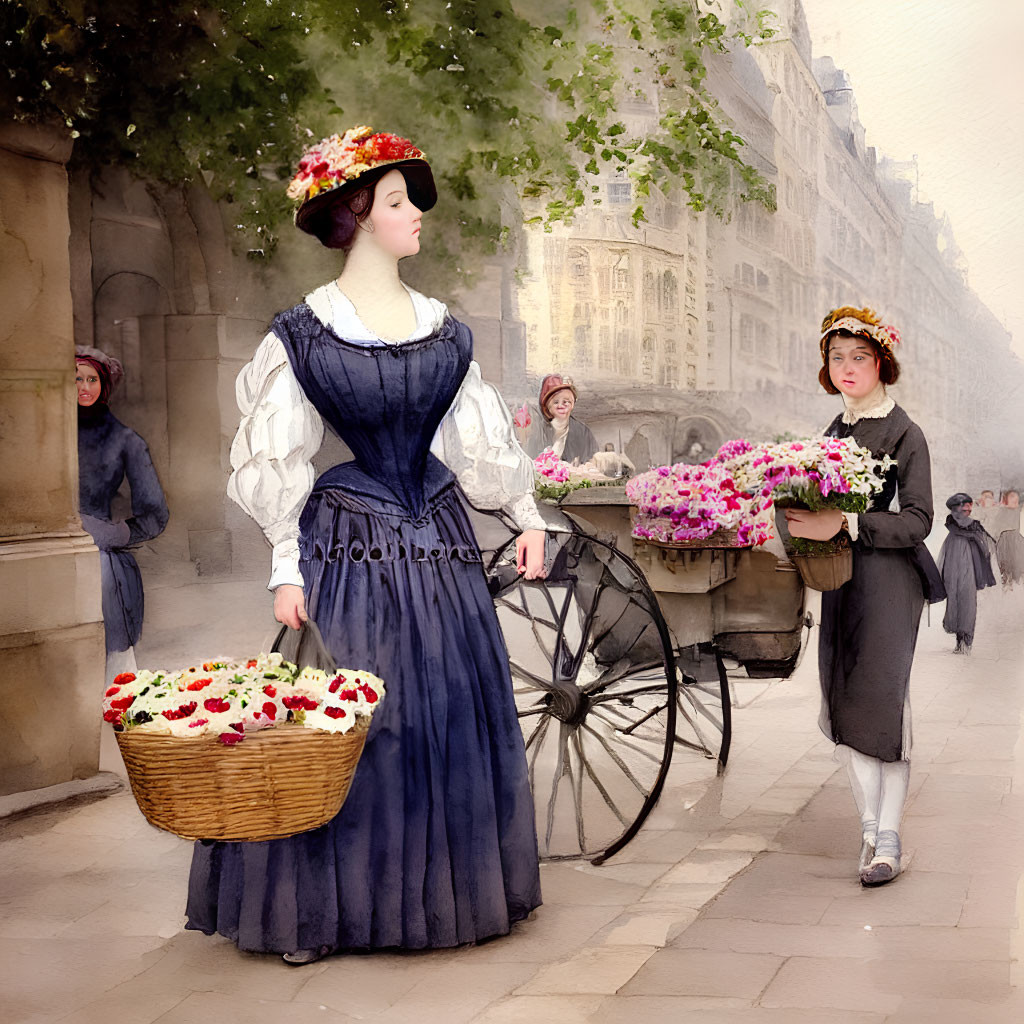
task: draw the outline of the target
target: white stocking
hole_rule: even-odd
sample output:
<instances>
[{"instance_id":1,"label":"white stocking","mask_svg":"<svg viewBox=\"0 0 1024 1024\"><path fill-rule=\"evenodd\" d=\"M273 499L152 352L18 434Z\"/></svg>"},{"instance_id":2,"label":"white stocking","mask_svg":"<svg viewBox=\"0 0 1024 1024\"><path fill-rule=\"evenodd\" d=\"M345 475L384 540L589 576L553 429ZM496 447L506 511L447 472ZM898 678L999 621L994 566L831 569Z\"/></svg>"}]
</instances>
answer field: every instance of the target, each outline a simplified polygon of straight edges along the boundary
<instances>
[{"instance_id":1,"label":"white stocking","mask_svg":"<svg viewBox=\"0 0 1024 1024\"><path fill-rule=\"evenodd\" d=\"M890 830L899 833L903 811L908 792L910 764L907 760L881 763L881 796L878 819L878 831Z\"/></svg>"},{"instance_id":2,"label":"white stocking","mask_svg":"<svg viewBox=\"0 0 1024 1024\"><path fill-rule=\"evenodd\" d=\"M841 744L837 749L837 756L846 763L853 794L862 821L862 831L865 836L875 836L879 826L880 805L882 797L882 761Z\"/></svg>"}]
</instances>

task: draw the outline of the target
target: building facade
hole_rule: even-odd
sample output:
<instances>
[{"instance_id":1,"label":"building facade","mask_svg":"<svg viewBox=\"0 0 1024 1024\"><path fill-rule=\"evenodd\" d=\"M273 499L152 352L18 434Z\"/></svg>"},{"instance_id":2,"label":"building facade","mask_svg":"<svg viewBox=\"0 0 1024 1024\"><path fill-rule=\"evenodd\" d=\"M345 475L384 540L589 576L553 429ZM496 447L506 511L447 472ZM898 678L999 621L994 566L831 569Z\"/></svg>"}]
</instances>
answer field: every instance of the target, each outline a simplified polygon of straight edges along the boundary
<instances>
[{"instance_id":1,"label":"building facade","mask_svg":"<svg viewBox=\"0 0 1024 1024\"><path fill-rule=\"evenodd\" d=\"M519 307L527 335L527 377L531 385L553 369L572 374L582 394L577 410L603 442L621 443L639 465L706 458L727 437L817 433L835 414L838 402L818 387L818 324L829 309L846 304L872 307L901 330L903 378L892 392L931 438L936 492L1020 484L1024 467L1018 431L1008 430L998 415L1018 405L1024 370L1010 348L1010 337L968 287L964 261L948 222L918 200L912 180L915 167L880 159L866 143L849 77L827 57L814 58L800 0L776 3L781 29L774 41L714 59L707 84L747 144L744 154L776 186L777 211L738 203L728 221L695 213L675 198L653 197L647 208L648 223L634 229L629 218L636 201L628 181L607 176L601 183L600 204L590 205L571 227L547 234L532 230ZM632 104L623 112L633 131L657 122L657 95L648 109Z\"/></svg>"}]
</instances>

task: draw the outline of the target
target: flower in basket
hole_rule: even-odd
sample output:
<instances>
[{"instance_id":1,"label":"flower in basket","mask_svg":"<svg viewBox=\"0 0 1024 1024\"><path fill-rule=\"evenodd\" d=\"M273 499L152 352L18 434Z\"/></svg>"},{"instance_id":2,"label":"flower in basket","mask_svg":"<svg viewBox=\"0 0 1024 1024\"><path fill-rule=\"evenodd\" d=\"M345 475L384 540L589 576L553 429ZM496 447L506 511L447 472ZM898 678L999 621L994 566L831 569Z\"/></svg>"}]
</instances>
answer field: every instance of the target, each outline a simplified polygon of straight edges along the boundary
<instances>
[{"instance_id":1,"label":"flower in basket","mask_svg":"<svg viewBox=\"0 0 1024 1024\"><path fill-rule=\"evenodd\" d=\"M626 486L626 496L637 509L632 534L635 538L661 543L687 543L707 540L720 531L736 531L735 540L727 546L747 546L763 544L771 535L771 524L763 497L748 490L736 480L727 465L716 456L704 464L694 465L683 463L660 467L634 477Z\"/></svg>"},{"instance_id":2,"label":"flower in basket","mask_svg":"<svg viewBox=\"0 0 1024 1024\"><path fill-rule=\"evenodd\" d=\"M816 438L759 446L751 466L763 479L762 491L779 507L805 508L810 510L837 509L844 512L858 513L866 511L871 496L883 488L885 474L897 463L888 456L876 460L869 450L860 446L851 438ZM842 537L823 542L792 537L792 547L797 554L818 555L832 554L847 541Z\"/></svg>"},{"instance_id":3,"label":"flower in basket","mask_svg":"<svg viewBox=\"0 0 1024 1024\"><path fill-rule=\"evenodd\" d=\"M103 716L117 731L130 730L182 737L216 734L224 745L240 743L246 734L287 722L323 731L344 733L371 715L385 691L383 682L372 674L345 669L332 674L312 669L300 671L277 652L245 660L219 659L175 671L152 670L124 673L116 677L104 695Z\"/></svg>"},{"instance_id":4,"label":"flower in basket","mask_svg":"<svg viewBox=\"0 0 1024 1024\"><path fill-rule=\"evenodd\" d=\"M531 424L532 420L530 412L525 400L520 407L516 409L513 415L513 422L515 427L526 430Z\"/></svg>"}]
</instances>

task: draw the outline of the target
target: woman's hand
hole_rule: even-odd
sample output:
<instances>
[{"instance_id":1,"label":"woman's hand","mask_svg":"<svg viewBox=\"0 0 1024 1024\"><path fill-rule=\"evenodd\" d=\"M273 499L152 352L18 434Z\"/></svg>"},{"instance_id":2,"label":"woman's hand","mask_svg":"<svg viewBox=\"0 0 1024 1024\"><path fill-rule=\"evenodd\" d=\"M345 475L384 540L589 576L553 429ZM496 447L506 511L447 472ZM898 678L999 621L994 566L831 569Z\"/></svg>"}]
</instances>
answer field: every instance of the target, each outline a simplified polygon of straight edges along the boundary
<instances>
[{"instance_id":1,"label":"woman's hand","mask_svg":"<svg viewBox=\"0 0 1024 1024\"><path fill-rule=\"evenodd\" d=\"M526 579L542 578L546 575L544 568L546 533L541 530L532 529L525 531L517 537L516 542L517 566L518 572L525 575Z\"/></svg>"},{"instance_id":2,"label":"woman's hand","mask_svg":"<svg viewBox=\"0 0 1024 1024\"><path fill-rule=\"evenodd\" d=\"M308 617L306 612L303 589L297 585L283 584L274 589L274 616L277 621L297 631Z\"/></svg>"},{"instance_id":3,"label":"woman's hand","mask_svg":"<svg viewBox=\"0 0 1024 1024\"><path fill-rule=\"evenodd\" d=\"M838 534L842 528L843 513L836 509L827 509L815 512L803 509L786 508L785 515L790 536L819 541L830 540Z\"/></svg>"}]
</instances>

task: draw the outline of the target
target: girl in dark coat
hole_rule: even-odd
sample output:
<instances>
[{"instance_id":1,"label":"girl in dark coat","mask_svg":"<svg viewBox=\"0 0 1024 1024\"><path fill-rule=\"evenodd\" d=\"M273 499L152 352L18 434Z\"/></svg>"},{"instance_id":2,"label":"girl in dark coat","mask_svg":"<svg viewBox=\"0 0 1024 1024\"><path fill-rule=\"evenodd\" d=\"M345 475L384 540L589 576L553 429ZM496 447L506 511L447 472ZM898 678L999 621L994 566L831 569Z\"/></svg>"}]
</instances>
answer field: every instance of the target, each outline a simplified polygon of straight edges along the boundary
<instances>
[{"instance_id":1,"label":"girl in dark coat","mask_svg":"<svg viewBox=\"0 0 1024 1024\"><path fill-rule=\"evenodd\" d=\"M168 520L167 504L144 439L111 415L108 405L110 394L124 374L120 363L97 349L81 346L76 348L76 387L78 399L78 438L80 511L83 527L89 532L101 553L102 606L106 640L108 682L112 672L134 667L132 649L140 636L144 610L141 574L129 549L162 533ZM111 503L126 476L131 490L132 515L126 520L112 520Z\"/></svg>"},{"instance_id":2,"label":"girl in dark coat","mask_svg":"<svg viewBox=\"0 0 1024 1024\"><path fill-rule=\"evenodd\" d=\"M865 513L857 515L831 511L786 510L791 535L826 541L845 529L851 538L854 556L853 578L840 588L822 595L819 669L822 691L821 728L837 745L837 754L846 762L862 822L861 883L870 887L891 881L900 871L899 827L909 782L910 724L908 684L925 595L934 600L940 586L935 568L922 544L933 523L929 450L922 432L886 393L885 386L898 380L899 367L892 350L900 337L894 328L882 326L872 310L843 307L830 313L823 322L820 346L824 364L818 377L826 392L843 395L845 411L828 426L826 436L851 437L878 458L889 454L897 463Z\"/></svg>"},{"instance_id":3,"label":"girl in dark coat","mask_svg":"<svg viewBox=\"0 0 1024 1024\"><path fill-rule=\"evenodd\" d=\"M995 585L995 579L991 566L991 556L996 547L994 541L979 521L970 518L974 500L967 493L957 492L945 502L950 511L945 523L949 535L944 542L938 559L947 595L947 601L943 624L944 631L957 635L954 653L969 655L973 642L977 612L977 591Z\"/></svg>"}]
</instances>

